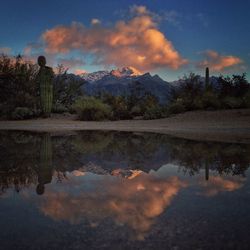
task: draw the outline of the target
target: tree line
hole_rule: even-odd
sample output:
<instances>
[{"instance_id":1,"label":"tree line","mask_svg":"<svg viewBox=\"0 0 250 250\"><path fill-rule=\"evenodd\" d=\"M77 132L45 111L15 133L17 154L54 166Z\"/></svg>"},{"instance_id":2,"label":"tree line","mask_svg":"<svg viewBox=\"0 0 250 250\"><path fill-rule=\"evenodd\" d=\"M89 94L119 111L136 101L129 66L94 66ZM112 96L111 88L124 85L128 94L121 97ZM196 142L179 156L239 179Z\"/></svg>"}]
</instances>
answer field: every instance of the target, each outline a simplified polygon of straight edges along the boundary
<instances>
[{"instance_id":1,"label":"tree line","mask_svg":"<svg viewBox=\"0 0 250 250\"><path fill-rule=\"evenodd\" d=\"M140 82L135 81L128 95L115 96L108 93L100 93L94 96L87 96L83 93L82 86L85 83L83 79L74 77L66 72L68 71L62 65L58 65L55 76L53 80L53 98L49 98L52 101L49 113L63 113L67 112L75 114L82 120L102 120L107 119L111 120L128 119L154 119L166 117L174 114L192 110L209 110L243 108L250 108L250 86L245 73L241 75L224 76L222 75L217 78L209 77L209 69L206 69L206 75L205 79L193 73L183 76L179 81L178 86L173 86L172 89L171 99L165 104L160 103L156 96L143 90L143 86ZM41 105L41 87L39 87L39 66L35 63L25 61L20 55L13 58L2 54L0 57L0 119L27 119L43 116Z\"/></svg>"}]
</instances>

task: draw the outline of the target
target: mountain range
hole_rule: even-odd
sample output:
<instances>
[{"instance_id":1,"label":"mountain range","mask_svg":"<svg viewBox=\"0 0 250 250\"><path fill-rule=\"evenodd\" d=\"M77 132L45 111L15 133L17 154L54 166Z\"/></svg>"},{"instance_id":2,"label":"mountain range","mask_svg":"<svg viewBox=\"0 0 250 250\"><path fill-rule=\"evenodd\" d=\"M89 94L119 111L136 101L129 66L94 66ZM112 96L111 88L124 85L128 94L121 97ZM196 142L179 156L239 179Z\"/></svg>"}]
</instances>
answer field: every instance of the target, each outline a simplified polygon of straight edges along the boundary
<instances>
[{"instance_id":1,"label":"mountain range","mask_svg":"<svg viewBox=\"0 0 250 250\"><path fill-rule=\"evenodd\" d=\"M131 67L124 67L109 71L100 71L92 73L86 73L80 76L87 82L83 86L83 90L86 94L90 95L94 95L100 93L109 93L113 95L128 95L136 85L140 85L141 94L146 93L151 93L159 99L160 103L164 103L168 101L171 93L172 85L162 79L157 75L152 75L148 73L143 74Z\"/></svg>"},{"instance_id":2,"label":"mountain range","mask_svg":"<svg viewBox=\"0 0 250 250\"><path fill-rule=\"evenodd\" d=\"M80 75L68 74L69 79L73 78L78 81L83 81L82 89L84 94L91 95L97 95L101 93L108 93L114 95L129 95L134 88L140 86L140 90L142 95L146 93L150 93L158 98L159 102L163 104L169 102L170 100L172 90L178 88L182 84L184 80L180 79L176 81L170 82L165 81L157 75L152 75L148 73L143 74L138 71L132 67L124 67L109 71L105 70L95 72L91 73L85 73ZM215 88L216 88L218 78L214 76L210 77L210 81ZM201 83L205 84L205 78L200 76L199 79Z\"/></svg>"}]
</instances>

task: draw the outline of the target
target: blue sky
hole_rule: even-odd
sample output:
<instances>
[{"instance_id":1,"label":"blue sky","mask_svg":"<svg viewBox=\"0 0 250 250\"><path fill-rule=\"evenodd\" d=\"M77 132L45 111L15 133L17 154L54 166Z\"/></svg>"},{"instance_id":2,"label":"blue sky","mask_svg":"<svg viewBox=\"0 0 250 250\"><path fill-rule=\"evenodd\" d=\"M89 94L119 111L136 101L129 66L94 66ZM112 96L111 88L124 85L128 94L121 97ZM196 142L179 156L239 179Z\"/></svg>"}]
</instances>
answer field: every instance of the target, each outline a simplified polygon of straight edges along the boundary
<instances>
[{"instance_id":1,"label":"blue sky","mask_svg":"<svg viewBox=\"0 0 250 250\"><path fill-rule=\"evenodd\" d=\"M84 36L92 36L97 28L91 26L91 20L96 19L100 20L101 31L104 41L107 33L113 32L111 36L119 36L124 32L120 30L116 31L115 24L122 20L127 24L135 17L149 16L157 24L146 28L145 33L149 29L153 29L164 35L166 54L161 55L161 51L155 49L154 43L150 45L143 42L140 49L139 41L121 47L121 57L124 61L124 66L132 66L142 71L148 71L158 74L167 80L173 80L191 71L202 73L205 66L209 66L214 74L227 74L247 72L249 80L250 48L250 25L249 18L250 0L235 1L231 0L210 1L200 0L188 0L120 1L98 1L94 0L88 1L61 1L26 1L10 0L1 2L0 29L0 51L6 51L6 48L10 48L9 52L13 54L24 53L24 49L33 44L29 56L34 57L46 50L52 63L56 64L59 59L76 60L71 70L81 69L89 71L122 66L122 61L119 57L119 49L112 50L110 41L99 46L103 49L99 52L95 52L101 40L96 41L90 46L85 45ZM49 29L57 34L62 34L55 28L59 25L67 27L67 34L72 35L71 42L76 38L78 43L83 42L76 48L65 41L56 48L51 42L52 37L40 38ZM140 65L129 58L127 54L131 55L131 50L135 50L135 55L143 57L146 65ZM90 30L86 31L78 27L76 32L70 32L75 28L71 26L72 22L80 23ZM130 13L132 6L143 6L147 11ZM152 60L153 53L159 53L161 62L147 63ZM173 63L169 62L172 52L177 52L179 57L173 57ZM169 54L168 52L169 41L173 47ZM80 29L81 38L76 34ZM67 48L67 53L61 51ZM111 59L108 53L113 53ZM40 44L39 50L35 45ZM144 52L141 48L148 48ZM125 65L127 63L136 65Z\"/></svg>"}]
</instances>

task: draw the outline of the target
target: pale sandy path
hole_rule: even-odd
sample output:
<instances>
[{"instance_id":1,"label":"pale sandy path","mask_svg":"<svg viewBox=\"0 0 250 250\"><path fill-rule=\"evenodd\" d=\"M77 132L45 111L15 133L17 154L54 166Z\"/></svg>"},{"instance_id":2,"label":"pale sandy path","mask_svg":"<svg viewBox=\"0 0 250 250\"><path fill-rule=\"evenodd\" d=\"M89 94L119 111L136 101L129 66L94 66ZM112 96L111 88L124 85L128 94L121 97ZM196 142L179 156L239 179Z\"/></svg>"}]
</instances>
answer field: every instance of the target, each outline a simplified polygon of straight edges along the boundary
<instances>
[{"instance_id":1,"label":"pale sandy path","mask_svg":"<svg viewBox=\"0 0 250 250\"><path fill-rule=\"evenodd\" d=\"M124 131L147 132L151 132L162 133L185 138L199 140L220 141L233 142L250 143L250 109L243 110L208 111L202 111L188 112L168 118L156 120L133 120L115 121L89 122L77 121L61 117L55 117L47 119L42 119L19 121L0 121L0 130L20 130L58 132L63 132L75 130L111 130Z\"/></svg>"}]
</instances>

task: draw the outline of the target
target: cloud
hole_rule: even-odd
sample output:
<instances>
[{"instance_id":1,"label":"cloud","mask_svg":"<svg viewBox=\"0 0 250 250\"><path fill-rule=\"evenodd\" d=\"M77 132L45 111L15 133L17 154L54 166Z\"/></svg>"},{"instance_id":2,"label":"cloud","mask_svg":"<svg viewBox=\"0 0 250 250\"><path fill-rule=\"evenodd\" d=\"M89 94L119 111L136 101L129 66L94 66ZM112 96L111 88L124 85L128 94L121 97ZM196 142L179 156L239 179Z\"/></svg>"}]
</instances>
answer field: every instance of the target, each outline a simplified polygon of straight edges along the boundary
<instances>
[{"instance_id":1,"label":"cloud","mask_svg":"<svg viewBox=\"0 0 250 250\"><path fill-rule=\"evenodd\" d=\"M73 58L73 57L68 59L66 58L58 58L57 61L58 64L62 64L65 68L70 68L70 69L84 65L85 63L82 59L78 58Z\"/></svg>"},{"instance_id":2,"label":"cloud","mask_svg":"<svg viewBox=\"0 0 250 250\"><path fill-rule=\"evenodd\" d=\"M182 29L181 21L180 20L182 16L180 13L173 10L169 11L164 11L163 16L162 14L162 19L175 26L179 29Z\"/></svg>"},{"instance_id":3,"label":"cloud","mask_svg":"<svg viewBox=\"0 0 250 250\"><path fill-rule=\"evenodd\" d=\"M83 69L75 69L74 72L74 74L79 75L83 75L81 74L87 73L87 71Z\"/></svg>"},{"instance_id":4,"label":"cloud","mask_svg":"<svg viewBox=\"0 0 250 250\"><path fill-rule=\"evenodd\" d=\"M42 34L42 38L45 43L47 53L54 54L60 53L65 54L75 50L81 51L84 54L91 54L95 56L94 63L104 65L114 65L118 67L127 66L132 66L142 71L150 70L160 68L165 68L178 69L187 62L174 47L170 40L158 29L158 21L151 12L147 10L145 6L135 6L130 10L135 14L127 21L118 21L111 27L106 27L100 24L86 27L83 24L74 22L68 26L58 26L46 31Z\"/></svg>"},{"instance_id":5,"label":"cloud","mask_svg":"<svg viewBox=\"0 0 250 250\"><path fill-rule=\"evenodd\" d=\"M100 24L101 22L99 19L95 18L94 17L91 21L91 24L94 25Z\"/></svg>"},{"instance_id":6,"label":"cloud","mask_svg":"<svg viewBox=\"0 0 250 250\"><path fill-rule=\"evenodd\" d=\"M152 15L153 13L149 11L146 7L147 6L138 5L134 5L130 7L130 11L132 14L139 15Z\"/></svg>"},{"instance_id":7,"label":"cloud","mask_svg":"<svg viewBox=\"0 0 250 250\"><path fill-rule=\"evenodd\" d=\"M0 47L0 54L4 54L9 55L11 52L12 51L11 48L7 47Z\"/></svg>"},{"instance_id":8,"label":"cloud","mask_svg":"<svg viewBox=\"0 0 250 250\"><path fill-rule=\"evenodd\" d=\"M217 52L212 50L207 50L209 51L204 52L205 58L206 59L199 63L198 62L198 66L203 68L205 67L209 67L212 71L216 71L216 72L225 70L226 69L231 68L238 65L243 63L243 61L238 57L230 55L222 55Z\"/></svg>"}]
</instances>

